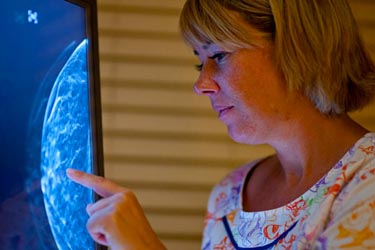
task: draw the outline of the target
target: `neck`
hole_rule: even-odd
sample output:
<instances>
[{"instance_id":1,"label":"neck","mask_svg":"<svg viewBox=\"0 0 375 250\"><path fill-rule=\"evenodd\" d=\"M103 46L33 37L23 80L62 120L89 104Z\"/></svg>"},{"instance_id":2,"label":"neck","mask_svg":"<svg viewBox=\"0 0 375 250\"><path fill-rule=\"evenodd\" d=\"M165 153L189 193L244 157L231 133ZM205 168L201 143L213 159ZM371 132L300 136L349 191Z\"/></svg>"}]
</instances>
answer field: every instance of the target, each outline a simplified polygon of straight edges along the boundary
<instances>
[{"instance_id":1,"label":"neck","mask_svg":"<svg viewBox=\"0 0 375 250\"><path fill-rule=\"evenodd\" d=\"M284 130L282 138L270 143L276 151L279 164L280 177L287 186L294 186L305 185L309 186L317 181L333 167L359 138L363 136L368 131L350 119L347 115L331 118L318 114L314 115L316 116L301 117L301 119L293 121L293 124L288 126L288 130Z\"/></svg>"}]
</instances>

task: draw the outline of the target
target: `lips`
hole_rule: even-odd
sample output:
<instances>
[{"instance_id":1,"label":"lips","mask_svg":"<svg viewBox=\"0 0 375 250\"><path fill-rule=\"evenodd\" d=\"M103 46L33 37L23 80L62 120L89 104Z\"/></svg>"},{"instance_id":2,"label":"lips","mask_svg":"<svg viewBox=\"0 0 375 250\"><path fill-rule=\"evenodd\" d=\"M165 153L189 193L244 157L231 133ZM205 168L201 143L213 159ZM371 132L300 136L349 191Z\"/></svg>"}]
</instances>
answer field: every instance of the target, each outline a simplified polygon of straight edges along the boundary
<instances>
[{"instance_id":1,"label":"lips","mask_svg":"<svg viewBox=\"0 0 375 250\"><path fill-rule=\"evenodd\" d=\"M220 105L216 105L215 104L214 109L218 114L220 118L224 116L229 110L233 108L233 106L226 106Z\"/></svg>"}]
</instances>

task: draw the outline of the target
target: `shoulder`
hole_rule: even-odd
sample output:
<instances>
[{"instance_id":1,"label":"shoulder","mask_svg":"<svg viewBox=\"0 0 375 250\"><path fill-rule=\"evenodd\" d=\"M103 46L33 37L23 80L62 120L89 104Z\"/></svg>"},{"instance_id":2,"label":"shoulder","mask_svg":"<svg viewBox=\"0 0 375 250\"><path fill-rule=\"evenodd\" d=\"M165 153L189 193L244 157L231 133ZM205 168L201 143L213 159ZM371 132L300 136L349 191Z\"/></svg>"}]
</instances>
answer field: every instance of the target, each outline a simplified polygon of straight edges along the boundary
<instances>
[{"instance_id":1,"label":"shoulder","mask_svg":"<svg viewBox=\"0 0 375 250\"><path fill-rule=\"evenodd\" d=\"M332 210L338 214L341 214L349 212L357 207L367 203L370 201L374 202L375 198L375 133L369 133L356 144L350 151L347 158L342 160L343 169L345 168L343 177L346 178L346 182L341 191L338 195Z\"/></svg>"},{"instance_id":2,"label":"shoulder","mask_svg":"<svg viewBox=\"0 0 375 250\"><path fill-rule=\"evenodd\" d=\"M347 159L342 160L342 164L345 165L346 169L348 173L352 172L352 174L348 174L348 179L346 187L343 189L351 189L362 188L370 184L375 185L375 133L368 133L350 150ZM373 191L375 194L375 189Z\"/></svg>"},{"instance_id":3,"label":"shoulder","mask_svg":"<svg viewBox=\"0 0 375 250\"><path fill-rule=\"evenodd\" d=\"M369 249L366 247L375 245L375 241L372 235L375 235L375 134L367 134L359 143L357 143L350 151L347 158L342 160L343 175L339 178L345 179L344 184L341 190L337 195L331 207L329 219L326 224L324 230L317 240L316 244L321 245L325 248L334 249L343 249L352 245L356 249ZM348 244L348 242L353 242L353 244Z\"/></svg>"},{"instance_id":4,"label":"shoulder","mask_svg":"<svg viewBox=\"0 0 375 250\"><path fill-rule=\"evenodd\" d=\"M210 197L208 201L207 212L217 218L223 216L229 212L239 208L241 208L241 199L242 187L245 179L250 170L263 159L258 159L242 166L232 171L227 175L216 185L214 187L211 192Z\"/></svg>"}]
</instances>

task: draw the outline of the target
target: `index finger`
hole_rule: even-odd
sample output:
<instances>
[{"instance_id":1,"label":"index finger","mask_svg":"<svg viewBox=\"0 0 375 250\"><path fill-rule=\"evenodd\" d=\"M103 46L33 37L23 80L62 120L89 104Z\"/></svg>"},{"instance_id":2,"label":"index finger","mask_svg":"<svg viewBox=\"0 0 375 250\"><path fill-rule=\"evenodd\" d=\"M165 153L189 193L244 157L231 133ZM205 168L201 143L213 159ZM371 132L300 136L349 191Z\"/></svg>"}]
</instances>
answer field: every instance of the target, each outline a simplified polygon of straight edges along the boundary
<instances>
[{"instance_id":1,"label":"index finger","mask_svg":"<svg viewBox=\"0 0 375 250\"><path fill-rule=\"evenodd\" d=\"M116 193L124 192L128 191L126 189L103 177L90 174L75 169L69 168L68 168L66 172L68 177L73 181L83 186L91 189L99 195L103 197L108 197Z\"/></svg>"}]
</instances>

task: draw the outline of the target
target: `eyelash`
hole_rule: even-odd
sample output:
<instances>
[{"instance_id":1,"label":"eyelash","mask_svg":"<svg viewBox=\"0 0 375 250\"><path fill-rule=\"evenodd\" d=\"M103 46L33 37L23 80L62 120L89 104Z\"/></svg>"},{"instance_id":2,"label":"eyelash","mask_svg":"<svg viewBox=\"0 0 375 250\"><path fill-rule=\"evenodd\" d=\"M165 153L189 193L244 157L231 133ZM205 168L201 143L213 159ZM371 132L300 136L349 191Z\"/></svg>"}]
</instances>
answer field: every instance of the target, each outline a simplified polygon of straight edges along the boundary
<instances>
[{"instance_id":1,"label":"eyelash","mask_svg":"<svg viewBox=\"0 0 375 250\"><path fill-rule=\"evenodd\" d=\"M200 65L195 65L195 69L200 72L201 70L202 72L203 64L198 64Z\"/></svg>"},{"instance_id":2,"label":"eyelash","mask_svg":"<svg viewBox=\"0 0 375 250\"><path fill-rule=\"evenodd\" d=\"M211 59L216 60L219 64L220 62L220 61L224 59L228 53L226 52L219 52L210 57L208 58ZM198 64L200 65L195 65L196 70L198 71L202 71L203 65L204 64Z\"/></svg>"},{"instance_id":3,"label":"eyelash","mask_svg":"<svg viewBox=\"0 0 375 250\"><path fill-rule=\"evenodd\" d=\"M215 54L211 57L208 58L218 61L216 62L219 62L225 58L228 53L226 52L219 52Z\"/></svg>"}]
</instances>

